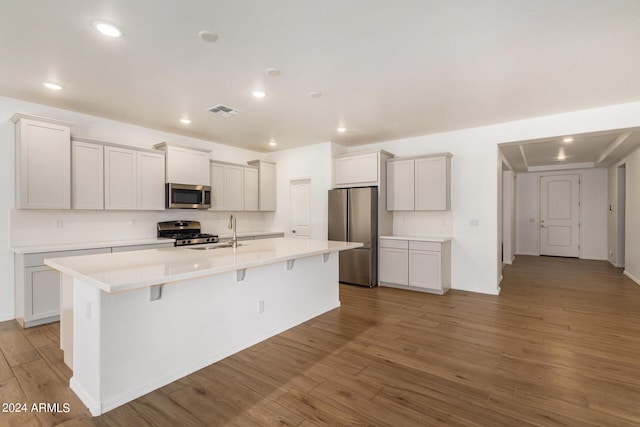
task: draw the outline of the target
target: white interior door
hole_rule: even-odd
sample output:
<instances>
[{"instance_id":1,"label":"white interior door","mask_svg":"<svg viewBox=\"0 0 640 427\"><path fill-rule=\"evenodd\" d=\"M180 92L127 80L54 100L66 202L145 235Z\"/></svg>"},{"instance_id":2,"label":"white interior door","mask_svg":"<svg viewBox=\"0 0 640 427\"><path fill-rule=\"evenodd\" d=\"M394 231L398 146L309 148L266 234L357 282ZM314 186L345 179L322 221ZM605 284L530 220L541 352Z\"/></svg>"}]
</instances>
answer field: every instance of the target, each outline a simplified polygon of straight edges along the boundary
<instances>
[{"instance_id":1,"label":"white interior door","mask_svg":"<svg viewBox=\"0 0 640 427\"><path fill-rule=\"evenodd\" d=\"M579 257L579 220L580 216L579 191L579 174L569 175L541 176L540 181L540 255L562 256L569 257Z\"/></svg>"},{"instance_id":2,"label":"white interior door","mask_svg":"<svg viewBox=\"0 0 640 427\"><path fill-rule=\"evenodd\" d=\"M292 237L301 238L310 238L310 213L311 191L311 183L309 179L293 180L290 183L290 232Z\"/></svg>"}]
</instances>

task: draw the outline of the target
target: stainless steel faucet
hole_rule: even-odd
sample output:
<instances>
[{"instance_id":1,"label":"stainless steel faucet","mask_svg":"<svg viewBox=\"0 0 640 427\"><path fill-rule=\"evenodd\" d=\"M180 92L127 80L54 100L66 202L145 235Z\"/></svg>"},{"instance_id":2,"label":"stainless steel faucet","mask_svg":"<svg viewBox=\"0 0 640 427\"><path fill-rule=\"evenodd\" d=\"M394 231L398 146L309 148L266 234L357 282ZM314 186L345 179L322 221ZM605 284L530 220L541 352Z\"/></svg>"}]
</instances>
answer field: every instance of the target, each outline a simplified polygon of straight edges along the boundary
<instances>
[{"instance_id":1,"label":"stainless steel faucet","mask_svg":"<svg viewBox=\"0 0 640 427\"><path fill-rule=\"evenodd\" d=\"M232 235L231 244L233 248L237 248L238 246L237 236L236 229L236 217L232 214L231 213L229 220L228 228L233 230L232 231Z\"/></svg>"}]
</instances>

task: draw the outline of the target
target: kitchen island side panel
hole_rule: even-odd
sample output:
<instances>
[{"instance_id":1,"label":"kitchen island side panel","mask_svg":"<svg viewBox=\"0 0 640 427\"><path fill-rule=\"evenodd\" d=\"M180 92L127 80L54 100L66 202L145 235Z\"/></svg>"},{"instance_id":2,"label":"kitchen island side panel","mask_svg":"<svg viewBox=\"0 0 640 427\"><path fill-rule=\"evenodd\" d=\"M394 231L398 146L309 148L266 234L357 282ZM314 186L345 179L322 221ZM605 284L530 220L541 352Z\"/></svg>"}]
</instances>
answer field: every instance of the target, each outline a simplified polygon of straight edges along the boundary
<instances>
[{"instance_id":1,"label":"kitchen island side panel","mask_svg":"<svg viewBox=\"0 0 640 427\"><path fill-rule=\"evenodd\" d=\"M339 306L338 253L332 253L327 256L320 255L245 270L244 280L239 281L237 272L226 273L164 285L160 300L150 301L150 288L114 293L97 292L99 309L90 314L100 317L89 322L81 317L97 295L90 292L74 293L74 305L82 310L74 310L74 322L82 322L86 326L74 329L74 375L71 384L86 395L79 394L94 416L101 414L294 326ZM74 290L90 286L76 282ZM97 358L94 352L97 345L99 352Z\"/></svg>"}]
</instances>

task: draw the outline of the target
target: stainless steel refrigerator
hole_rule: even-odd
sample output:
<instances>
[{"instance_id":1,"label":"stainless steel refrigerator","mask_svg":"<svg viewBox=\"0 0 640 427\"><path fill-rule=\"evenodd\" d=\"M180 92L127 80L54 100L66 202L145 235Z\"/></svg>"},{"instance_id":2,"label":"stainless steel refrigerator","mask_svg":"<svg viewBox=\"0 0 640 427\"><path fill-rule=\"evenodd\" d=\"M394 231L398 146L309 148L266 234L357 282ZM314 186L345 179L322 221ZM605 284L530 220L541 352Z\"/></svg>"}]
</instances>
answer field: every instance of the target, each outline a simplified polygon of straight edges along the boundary
<instances>
[{"instance_id":1,"label":"stainless steel refrigerator","mask_svg":"<svg viewBox=\"0 0 640 427\"><path fill-rule=\"evenodd\" d=\"M363 243L364 247L339 252L339 278L340 282L369 287L377 286L378 280L378 255L377 251L378 231L378 187L364 187L362 188L353 188L329 190L328 199L328 236L329 240L357 242Z\"/></svg>"}]
</instances>

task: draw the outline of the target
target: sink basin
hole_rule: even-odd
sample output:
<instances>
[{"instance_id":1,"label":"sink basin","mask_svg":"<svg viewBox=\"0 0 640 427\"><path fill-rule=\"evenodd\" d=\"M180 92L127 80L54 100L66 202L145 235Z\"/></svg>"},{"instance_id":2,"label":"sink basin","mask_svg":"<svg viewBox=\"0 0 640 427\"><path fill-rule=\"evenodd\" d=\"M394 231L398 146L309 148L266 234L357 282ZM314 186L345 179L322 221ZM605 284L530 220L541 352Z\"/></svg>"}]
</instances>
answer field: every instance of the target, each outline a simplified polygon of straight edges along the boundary
<instances>
[{"instance_id":1,"label":"sink basin","mask_svg":"<svg viewBox=\"0 0 640 427\"><path fill-rule=\"evenodd\" d=\"M188 249L195 250L211 250L223 248L231 248L233 244L229 243L225 243L221 244L209 245L204 246L200 246L188 247ZM242 246L246 246L244 244L238 243L238 247Z\"/></svg>"}]
</instances>

